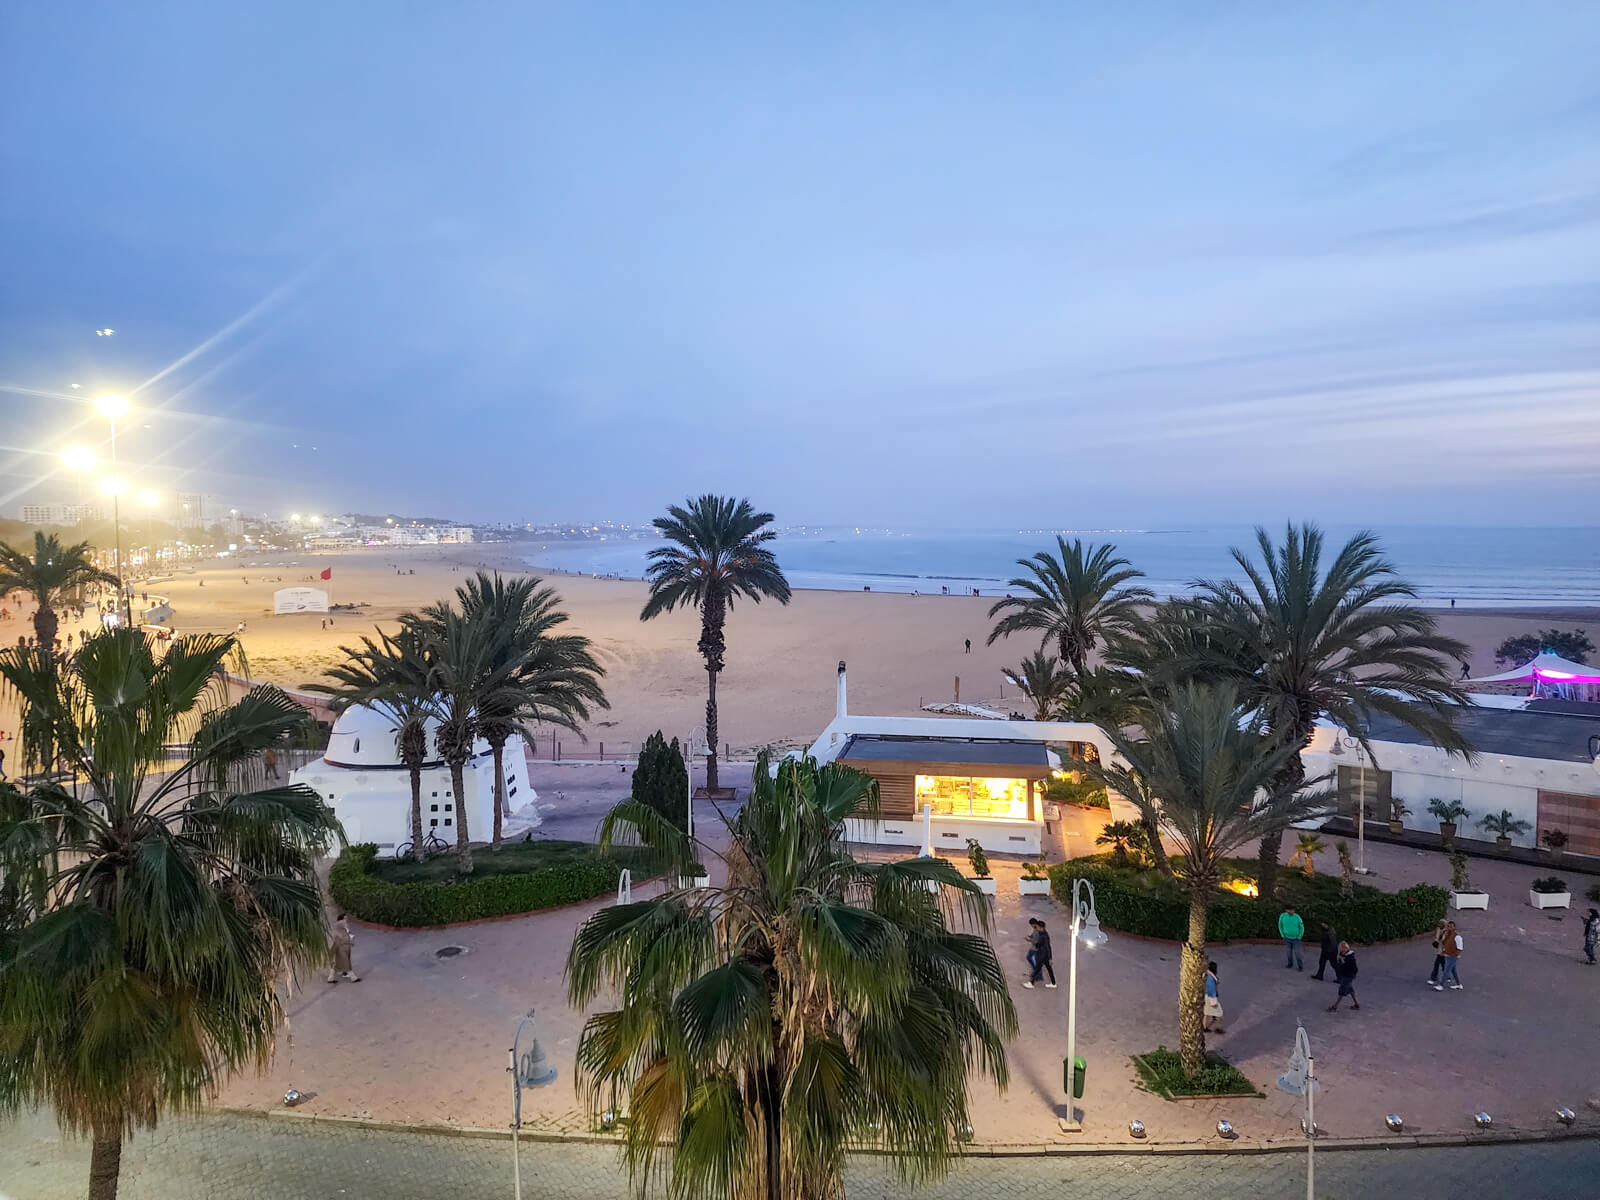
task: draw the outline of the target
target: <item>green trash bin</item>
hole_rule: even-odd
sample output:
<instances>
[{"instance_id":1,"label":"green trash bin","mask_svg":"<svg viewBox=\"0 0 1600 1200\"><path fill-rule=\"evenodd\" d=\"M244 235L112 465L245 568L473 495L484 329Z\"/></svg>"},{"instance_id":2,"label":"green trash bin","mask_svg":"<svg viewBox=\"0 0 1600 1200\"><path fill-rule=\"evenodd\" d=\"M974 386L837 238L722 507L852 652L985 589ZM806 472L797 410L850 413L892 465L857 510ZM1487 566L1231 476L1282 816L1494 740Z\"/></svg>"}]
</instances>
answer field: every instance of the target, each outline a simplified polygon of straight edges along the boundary
<instances>
[{"instance_id":1,"label":"green trash bin","mask_svg":"<svg viewBox=\"0 0 1600 1200\"><path fill-rule=\"evenodd\" d=\"M1083 1056L1077 1056L1069 1063L1068 1059L1063 1058L1063 1089L1074 1099L1081 1099L1084 1093L1086 1069L1086 1064Z\"/></svg>"}]
</instances>

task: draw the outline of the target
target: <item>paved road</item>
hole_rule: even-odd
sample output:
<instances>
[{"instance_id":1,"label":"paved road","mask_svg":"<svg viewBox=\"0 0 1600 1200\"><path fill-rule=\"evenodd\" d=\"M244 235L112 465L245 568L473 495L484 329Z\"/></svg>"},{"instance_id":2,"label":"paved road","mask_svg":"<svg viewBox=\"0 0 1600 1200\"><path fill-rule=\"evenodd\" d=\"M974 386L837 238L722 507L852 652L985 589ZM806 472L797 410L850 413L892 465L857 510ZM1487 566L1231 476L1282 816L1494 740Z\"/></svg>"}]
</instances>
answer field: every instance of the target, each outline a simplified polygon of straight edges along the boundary
<instances>
[{"instance_id":1,"label":"paved road","mask_svg":"<svg viewBox=\"0 0 1600 1200\"><path fill-rule=\"evenodd\" d=\"M135 1140L124 1154L121 1200L326 1200L339 1197L379 1197L383 1200L462 1200L509 1196L511 1189L510 1145L507 1141L372 1131L289 1121L218 1117L174 1122ZM1251 1198L1297 1200L1304 1195L1304 1157L1298 1154L1249 1154L1228 1156L973 1158L947 1180L916 1192L929 1200L970 1200L975 1192L1047 1200ZM1554 1143L1430 1149L1325 1152L1318 1157L1318 1196L1326 1200L1362 1197L1517 1197L1558 1200L1594 1197L1600 1178L1600 1141L1576 1140ZM62 1142L49 1118L37 1114L0 1126L0 1199L61 1200L83 1196L87 1174L87 1145ZM541 1200L625 1200L628 1190L612 1146L523 1143L524 1196ZM911 1190L871 1162L857 1160L848 1173L848 1190L854 1200L910 1196Z\"/></svg>"}]
</instances>

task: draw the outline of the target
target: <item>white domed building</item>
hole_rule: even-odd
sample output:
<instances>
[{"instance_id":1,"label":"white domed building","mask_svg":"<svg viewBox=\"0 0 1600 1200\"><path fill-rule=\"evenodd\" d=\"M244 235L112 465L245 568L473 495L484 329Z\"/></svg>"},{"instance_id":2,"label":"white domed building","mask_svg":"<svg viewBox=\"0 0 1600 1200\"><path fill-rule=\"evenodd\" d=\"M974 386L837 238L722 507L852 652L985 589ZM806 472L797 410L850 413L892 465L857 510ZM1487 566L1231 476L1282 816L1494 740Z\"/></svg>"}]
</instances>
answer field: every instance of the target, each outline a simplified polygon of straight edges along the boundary
<instances>
[{"instance_id":1,"label":"white domed building","mask_svg":"<svg viewBox=\"0 0 1600 1200\"><path fill-rule=\"evenodd\" d=\"M350 843L375 842L380 855L392 855L397 847L411 840L411 798L409 774L398 753L395 719L380 708L355 705L337 716L324 756L291 773L290 782L310 786L333 808ZM488 841L493 829L494 777L492 750L486 740L478 739L464 768L465 796L457 803L448 767L434 750L436 722L429 720L426 738L430 756L421 774L423 830L454 846L461 813L465 811L469 836L472 841ZM508 816L503 830L520 834L539 825L535 792L526 779L525 757L517 740L506 747L505 767Z\"/></svg>"}]
</instances>

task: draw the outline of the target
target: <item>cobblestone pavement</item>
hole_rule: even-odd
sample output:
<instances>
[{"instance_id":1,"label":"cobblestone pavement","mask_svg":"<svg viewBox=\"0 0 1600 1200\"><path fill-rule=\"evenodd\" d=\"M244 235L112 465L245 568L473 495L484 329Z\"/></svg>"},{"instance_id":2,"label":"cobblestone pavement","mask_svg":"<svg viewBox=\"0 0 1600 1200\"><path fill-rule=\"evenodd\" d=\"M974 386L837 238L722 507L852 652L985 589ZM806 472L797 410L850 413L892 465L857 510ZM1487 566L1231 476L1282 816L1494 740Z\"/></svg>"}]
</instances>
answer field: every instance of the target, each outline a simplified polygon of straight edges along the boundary
<instances>
[{"instance_id":1,"label":"cobblestone pavement","mask_svg":"<svg viewBox=\"0 0 1600 1200\"><path fill-rule=\"evenodd\" d=\"M153 1134L140 1135L124 1151L121 1200L312 1200L371 1196L391 1200L448 1200L511 1195L511 1147L508 1140L377 1131L298 1121L230 1116L171 1122ZM1073 1197L1205 1200L1210 1197L1297 1198L1305 1196L1305 1158L1299 1154L1088 1155L968 1159L944 1182L913 1190L869 1158L852 1161L846 1187L855 1200L915 1195L932 1200L967 1200L977 1188L1011 1197L1056 1200ZM1317 1158L1317 1196L1327 1199L1405 1195L1413 1200L1462 1195L1526 1197L1553 1200L1594 1196L1600 1144L1586 1139L1556 1143L1420 1149L1323 1152ZM87 1176L88 1145L62 1140L47 1115L33 1114L0 1127L0 1199L63 1200L83 1196ZM611 1145L523 1142L523 1195L544 1200L625 1200L628 1188Z\"/></svg>"}]
</instances>

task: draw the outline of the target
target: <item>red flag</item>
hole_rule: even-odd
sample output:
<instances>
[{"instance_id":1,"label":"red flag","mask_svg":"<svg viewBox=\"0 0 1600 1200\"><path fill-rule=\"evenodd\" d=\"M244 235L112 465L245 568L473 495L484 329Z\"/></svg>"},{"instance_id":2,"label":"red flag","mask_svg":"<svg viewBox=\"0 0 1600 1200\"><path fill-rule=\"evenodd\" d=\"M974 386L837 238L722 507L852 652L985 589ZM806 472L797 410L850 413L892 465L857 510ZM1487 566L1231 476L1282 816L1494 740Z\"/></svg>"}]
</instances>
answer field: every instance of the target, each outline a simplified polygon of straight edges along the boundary
<instances>
[{"instance_id":1,"label":"red flag","mask_svg":"<svg viewBox=\"0 0 1600 1200\"><path fill-rule=\"evenodd\" d=\"M331 580L332 571L330 567L322 570L320 577L323 580Z\"/></svg>"}]
</instances>

